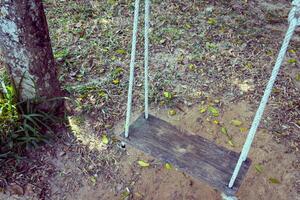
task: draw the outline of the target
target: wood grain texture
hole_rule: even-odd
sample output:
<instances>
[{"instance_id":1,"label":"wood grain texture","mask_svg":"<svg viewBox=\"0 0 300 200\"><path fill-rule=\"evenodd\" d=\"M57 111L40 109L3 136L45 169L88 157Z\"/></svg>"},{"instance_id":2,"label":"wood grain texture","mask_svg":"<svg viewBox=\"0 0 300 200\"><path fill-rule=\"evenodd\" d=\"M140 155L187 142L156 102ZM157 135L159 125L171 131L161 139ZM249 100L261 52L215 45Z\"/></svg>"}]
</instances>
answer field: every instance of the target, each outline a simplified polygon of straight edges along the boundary
<instances>
[{"instance_id":1,"label":"wood grain texture","mask_svg":"<svg viewBox=\"0 0 300 200\"><path fill-rule=\"evenodd\" d=\"M217 145L203 137L182 131L166 122L151 115L150 114L147 120L144 119L144 113L130 126L129 138L124 138L124 133L121 134L122 140L131 146L140 150L164 162L172 163L177 168L196 178L206 182L211 186L227 194L232 195L237 191L250 165L251 161L248 159L244 163L232 189L229 189L227 186L237 161L239 157L238 153L231 151Z\"/></svg>"}]
</instances>

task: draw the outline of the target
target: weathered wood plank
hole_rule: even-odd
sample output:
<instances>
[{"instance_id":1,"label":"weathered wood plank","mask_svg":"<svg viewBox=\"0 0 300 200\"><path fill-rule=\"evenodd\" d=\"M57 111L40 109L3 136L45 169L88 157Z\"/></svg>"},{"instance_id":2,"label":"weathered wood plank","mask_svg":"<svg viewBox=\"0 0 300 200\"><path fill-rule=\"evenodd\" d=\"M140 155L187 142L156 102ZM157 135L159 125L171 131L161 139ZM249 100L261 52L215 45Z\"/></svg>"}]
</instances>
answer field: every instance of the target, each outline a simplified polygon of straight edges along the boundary
<instances>
[{"instance_id":1,"label":"weathered wood plank","mask_svg":"<svg viewBox=\"0 0 300 200\"><path fill-rule=\"evenodd\" d=\"M171 163L176 167L194 177L204 181L213 187L227 194L234 194L238 189L250 165L251 161L248 159L243 165L239 175L236 180L234 187L230 190L227 186L239 156L239 154L221 147L206 139L198 135L191 134L187 134L166 122L151 115L150 114L147 120L144 119L144 113L130 126L130 135L128 139L124 138L124 132L121 136L126 143L148 154L165 162Z\"/></svg>"}]
</instances>

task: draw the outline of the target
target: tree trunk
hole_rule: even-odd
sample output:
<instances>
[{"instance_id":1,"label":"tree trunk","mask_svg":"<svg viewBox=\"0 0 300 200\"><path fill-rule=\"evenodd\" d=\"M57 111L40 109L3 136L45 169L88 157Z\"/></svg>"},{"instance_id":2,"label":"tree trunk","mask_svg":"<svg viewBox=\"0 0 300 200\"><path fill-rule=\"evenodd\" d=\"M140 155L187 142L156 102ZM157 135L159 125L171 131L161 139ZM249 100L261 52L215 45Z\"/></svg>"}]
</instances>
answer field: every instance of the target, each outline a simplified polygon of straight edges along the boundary
<instances>
[{"instance_id":1,"label":"tree trunk","mask_svg":"<svg viewBox=\"0 0 300 200\"><path fill-rule=\"evenodd\" d=\"M0 1L0 40L1 54L4 60L6 66L20 96L20 100L29 100L39 98L48 99L61 96L60 85L57 76L57 72L52 51L47 23L42 3L42 0L6 0L4 1Z\"/></svg>"}]
</instances>

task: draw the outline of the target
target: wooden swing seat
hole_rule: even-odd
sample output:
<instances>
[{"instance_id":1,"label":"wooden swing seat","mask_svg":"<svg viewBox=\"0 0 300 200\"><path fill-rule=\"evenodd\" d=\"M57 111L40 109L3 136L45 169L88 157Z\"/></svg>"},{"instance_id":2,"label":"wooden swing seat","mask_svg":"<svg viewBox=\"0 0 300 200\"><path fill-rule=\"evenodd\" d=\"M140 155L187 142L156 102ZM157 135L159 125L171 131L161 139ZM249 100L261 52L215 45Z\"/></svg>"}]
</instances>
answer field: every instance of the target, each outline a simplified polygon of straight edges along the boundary
<instances>
[{"instance_id":1,"label":"wooden swing seat","mask_svg":"<svg viewBox=\"0 0 300 200\"><path fill-rule=\"evenodd\" d=\"M238 189L251 163L252 162L248 159L244 162L235 183L232 188L228 188L228 184L239 157L238 153L225 149L224 147L218 146L212 142L198 135L191 134L187 134L165 121L150 115L146 121L143 113L130 127L129 130L130 134L128 138L124 138L124 132L121 136L125 143L150 155L164 162L170 163L175 167L188 174L207 183L207 184L228 195L234 195Z\"/></svg>"}]
</instances>

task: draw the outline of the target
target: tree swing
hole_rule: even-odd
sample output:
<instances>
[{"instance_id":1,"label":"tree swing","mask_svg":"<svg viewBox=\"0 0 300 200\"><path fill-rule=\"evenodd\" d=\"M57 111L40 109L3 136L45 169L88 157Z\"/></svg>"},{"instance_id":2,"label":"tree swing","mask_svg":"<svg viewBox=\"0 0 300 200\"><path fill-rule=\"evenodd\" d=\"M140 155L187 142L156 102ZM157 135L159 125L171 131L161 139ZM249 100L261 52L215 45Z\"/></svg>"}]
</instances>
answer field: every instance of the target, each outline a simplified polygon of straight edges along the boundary
<instances>
[{"instance_id":1,"label":"tree swing","mask_svg":"<svg viewBox=\"0 0 300 200\"><path fill-rule=\"evenodd\" d=\"M273 87L275 81L285 56L290 41L296 28L300 25L300 0L293 0L292 7L288 17L289 26L284 39L274 67L255 116L248 134L244 145L240 154L226 149L217 145L201 136L186 134L169 123L149 114L148 107L148 79L149 47L149 28L150 0L145 0L145 6L144 49L144 65L145 107L144 113L139 116L137 120L130 125L131 110L134 75L135 58L138 28L139 8L140 0L135 0L135 5L133 31L129 83L127 109L125 127L125 131L122 135L124 141L132 146L165 162L171 163L176 167L194 177L204 181L224 194L226 198L235 194L241 184L244 177L251 163L247 157L252 143Z\"/></svg>"}]
</instances>

